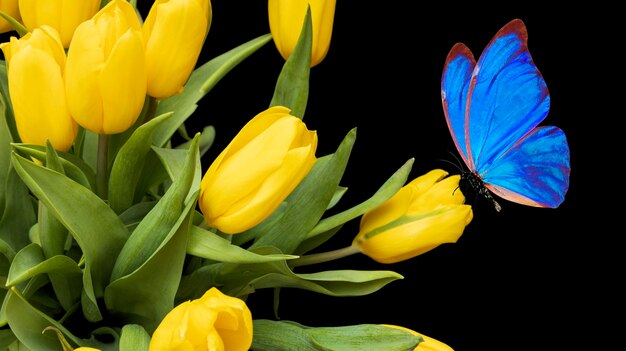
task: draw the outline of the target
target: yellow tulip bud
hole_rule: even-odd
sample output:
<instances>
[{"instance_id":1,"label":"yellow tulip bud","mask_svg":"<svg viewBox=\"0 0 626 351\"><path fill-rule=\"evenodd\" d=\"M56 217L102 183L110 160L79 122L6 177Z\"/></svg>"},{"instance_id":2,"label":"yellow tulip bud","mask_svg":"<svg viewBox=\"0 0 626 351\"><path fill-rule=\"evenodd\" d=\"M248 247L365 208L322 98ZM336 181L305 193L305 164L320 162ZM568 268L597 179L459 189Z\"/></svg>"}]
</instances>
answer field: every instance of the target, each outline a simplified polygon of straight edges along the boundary
<instances>
[{"instance_id":1,"label":"yellow tulip bud","mask_svg":"<svg viewBox=\"0 0 626 351\"><path fill-rule=\"evenodd\" d=\"M244 301L237 298L225 295L215 288L211 288L201 298L185 302L177 306L165 316L153 334L150 343L149 351L190 350L216 350L247 351L252 344L253 326L251 313Z\"/></svg>"},{"instance_id":2,"label":"yellow tulip bud","mask_svg":"<svg viewBox=\"0 0 626 351\"><path fill-rule=\"evenodd\" d=\"M406 331L412 334L417 336L422 337L423 341L413 350L415 351L455 351L451 347L437 340L432 338L416 332L410 329L404 327L393 325L382 325L387 327Z\"/></svg>"},{"instance_id":3,"label":"yellow tulip bud","mask_svg":"<svg viewBox=\"0 0 626 351\"><path fill-rule=\"evenodd\" d=\"M69 47L74 32L78 25L92 17L98 11L101 1L99 0L19 0L19 8L24 24L30 31L42 25L48 25L54 28L59 32L62 43L65 48Z\"/></svg>"},{"instance_id":4,"label":"yellow tulip bud","mask_svg":"<svg viewBox=\"0 0 626 351\"><path fill-rule=\"evenodd\" d=\"M381 263L393 263L405 260L427 252L444 243L452 243L456 242L472 219L473 214L471 206L463 204L465 199L458 186L460 178L458 175L445 178L448 173L440 169L436 169L415 179L397 192L394 196L378 207L362 216L360 226L360 230L353 242L364 254Z\"/></svg>"},{"instance_id":5,"label":"yellow tulip bud","mask_svg":"<svg viewBox=\"0 0 626 351\"><path fill-rule=\"evenodd\" d=\"M336 0L268 0L269 23L274 42L278 50L286 61L295 47L301 32L308 4L310 4L311 10L312 34L312 48L311 67L320 63L325 57L328 51L330 44L333 26Z\"/></svg>"},{"instance_id":6,"label":"yellow tulip bud","mask_svg":"<svg viewBox=\"0 0 626 351\"><path fill-rule=\"evenodd\" d=\"M143 32L146 43L146 64L148 83L148 95L158 98L163 99L182 92L183 88L195 66L211 23L212 15L211 4L209 0L155 0L143 26Z\"/></svg>"},{"instance_id":7,"label":"yellow tulip bud","mask_svg":"<svg viewBox=\"0 0 626 351\"><path fill-rule=\"evenodd\" d=\"M80 347L73 350L76 351L100 351L102 350L94 348L88 347Z\"/></svg>"},{"instance_id":8,"label":"yellow tulip bud","mask_svg":"<svg viewBox=\"0 0 626 351\"><path fill-rule=\"evenodd\" d=\"M18 4L18 0L0 0L0 11L1 11L16 19L16 20L20 20L20 14ZM13 28L4 18L0 17L0 33L8 32L13 30Z\"/></svg>"},{"instance_id":9,"label":"yellow tulip bud","mask_svg":"<svg viewBox=\"0 0 626 351\"><path fill-rule=\"evenodd\" d=\"M145 52L140 21L132 5L123 0L112 0L91 19L84 22L78 26L68 52L65 77L67 98L71 114L81 126L95 133L102 134L116 134L124 131L134 124L140 113L145 100L147 85L145 69Z\"/></svg>"},{"instance_id":10,"label":"yellow tulip bud","mask_svg":"<svg viewBox=\"0 0 626 351\"><path fill-rule=\"evenodd\" d=\"M71 116L66 101L63 79L63 73L66 62L65 53L58 34L53 27L43 26L27 34L20 39L11 36L10 42L0 45L8 64L8 86L14 113L17 129L22 142L41 145L45 145L48 139L54 148L61 151L68 151L73 144L78 128L76 123Z\"/></svg>"},{"instance_id":11,"label":"yellow tulip bud","mask_svg":"<svg viewBox=\"0 0 626 351\"><path fill-rule=\"evenodd\" d=\"M215 160L202 178L199 205L207 223L225 233L233 234L242 232L253 227L268 217L293 190L311 169L316 161L317 135L315 131L309 131L303 121L289 114L290 110L286 107L276 106L263 111L248 122Z\"/></svg>"}]
</instances>

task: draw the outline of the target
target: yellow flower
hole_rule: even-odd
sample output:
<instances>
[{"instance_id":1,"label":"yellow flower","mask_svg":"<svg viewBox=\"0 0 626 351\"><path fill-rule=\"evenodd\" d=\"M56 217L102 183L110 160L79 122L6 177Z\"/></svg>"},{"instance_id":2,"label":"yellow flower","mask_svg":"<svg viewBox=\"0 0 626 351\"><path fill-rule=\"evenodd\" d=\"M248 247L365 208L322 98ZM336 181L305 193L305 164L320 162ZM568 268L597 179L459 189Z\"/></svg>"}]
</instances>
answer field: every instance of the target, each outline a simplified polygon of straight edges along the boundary
<instances>
[{"instance_id":1,"label":"yellow flower","mask_svg":"<svg viewBox=\"0 0 626 351\"><path fill-rule=\"evenodd\" d=\"M416 332L410 329L404 327L393 325L382 325L388 327L398 329L410 332L414 335L422 337L423 341L413 350L415 351L455 351L451 347L437 340Z\"/></svg>"},{"instance_id":2,"label":"yellow flower","mask_svg":"<svg viewBox=\"0 0 626 351\"><path fill-rule=\"evenodd\" d=\"M311 67L320 63L325 57L328 51L330 44L333 26L336 0L268 0L269 23L274 42L278 50L286 61L295 47L302 29L307 7L310 3L311 11L312 33L312 48Z\"/></svg>"},{"instance_id":3,"label":"yellow flower","mask_svg":"<svg viewBox=\"0 0 626 351\"><path fill-rule=\"evenodd\" d=\"M161 99L166 98L181 92L195 66L210 26L212 15L211 4L209 0L155 0L143 26L143 32L146 43L146 61L148 84L148 95Z\"/></svg>"},{"instance_id":4,"label":"yellow flower","mask_svg":"<svg viewBox=\"0 0 626 351\"><path fill-rule=\"evenodd\" d=\"M458 187L460 176L453 176L445 178L448 173L440 169L436 169L415 179L401 189L391 198L375 209L363 215L360 226L360 231L353 241L353 245L358 246L362 253L381 263L393 263L405 260L424 253L444 243L455 243L463 232L464 228L471 222L473 216L471 206L463 204L465 199Z\"/></svg>"},{"instance_id":5,"label":"yellow flower","mask_svg":"<svg viewBox=\"0 0 626 351\"><path fill-rule=\"evenodd\" d=\"M92 17L98 11L101 1L99 0L19 0L19 8L24 25L31 31L36 28L42 25L48 25L54 28L59 32L62 43L65 48L69 47L72 37L77 26Z\"/></svg>"},{"instance_id":6,"label":"yellow flower","mask_svg":"<svg viewBox=\"0 0 626 351\"><path fill-rule=\"evenodd\" d=\"M20 20L20 16L18 4L18 0L2 0L0 3L0 11L1 11L16 19L16 20ZM13 30L13 28L4 18L0 17L0 33L8 32Z\"/></svg>"},{"instance_id":7,"label":"yellow flower","mask_svg":"<svg viewBox=\"0 0 626 351\"><path fill-rule=\"evenodd\" d=\"M76 351L100 351L102 350L94 348L88 347L80 347L73 350Z\"/></svg>"},{"instance_id":8,"label":"yellow flower","mask_svg":"<svg viewBox=\"0 0 626 351\"><path fill-rule=\"evenodd\" d=\"M76 135L78 126L71 116L66 101L63 79L63 73L66 61L65 53L58 34L52 27L43 26L27 34L20 39L11 36L10 42L0 44L8 64L8 86L15 117L17 129L22 142L41 145L46 145L46 140L50 140L54 148L61 151L68 151L72 145Z\"/></svg>"},{"instance_id":9,"label":"yellow flower","mask_svg":"<svg viewBox=\"0 0 626 351\"><path fill-rule=\"evenodd\" d=\"M268 217L292 191L300 182L313 166L316 161L317 135L315 131L309 131L303 121L289 114L290 110L286 107L276 106L263 111L248 122L215 160L202 179L199 205L207 223L225 233L233 234L242 232L253 227Z\"/></svg>"},{"instance_id":10,"label":"yellow flower","mask_svg":"<svg viewBox=\"0 0 626 351\"><path fill-rule=\"evenodd\" d=\"M68 103L72 115L81 126L95 133L102 134L115 134L125 131L136 121L144 104L147 83L145 69L145 53L140 22L132 5L125 0L112 0L91 19L80 24L76 30L68 52L65 80Z\"/></svg>"},{"instance_id":11,"label":"yellow flower","mask_svg":"<svg viewBox=\"0 0 626 351\"><path fill-rule=\"evenodd\" d=\"M251 313L244 301L237 298L225 295L215 288L211 288L201 298L185 302L177 306L165 316L153 334L150 343L149 351L192 350L221 351L225 350L234 351L247 351L252 344L253 325Z\"/></svg>"}]
</instances>

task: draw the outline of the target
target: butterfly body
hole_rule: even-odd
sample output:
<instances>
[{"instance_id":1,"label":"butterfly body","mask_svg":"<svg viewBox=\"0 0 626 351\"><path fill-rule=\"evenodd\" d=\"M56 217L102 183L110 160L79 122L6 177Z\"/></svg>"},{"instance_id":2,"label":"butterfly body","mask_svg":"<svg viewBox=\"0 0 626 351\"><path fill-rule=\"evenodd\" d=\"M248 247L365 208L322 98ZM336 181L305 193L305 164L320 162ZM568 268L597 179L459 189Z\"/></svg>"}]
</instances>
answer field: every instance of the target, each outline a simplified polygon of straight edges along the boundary
<instances>
[{"instance_id":1,"label":"butterfly body","mask_svg":"<svg viewBox=\"0 0 626 351\"><path fill-rule=\"evenodd\" d=\"M538 126L547 116L550 106L550 97L546 83L533 61L527 46L527 31L523 22L517 18L504 26L489 43L477 61L468 47L461 43L455 44L448 54L442 76L441 94L445 117L454 142L470 174L464 176L476 190L493 203L498 211L501 206L492 198L491 193L510 201L530 206L556 208L562 203L569 186L569 148L564 132L556 126Z\"/></svg>"}]
</instances>

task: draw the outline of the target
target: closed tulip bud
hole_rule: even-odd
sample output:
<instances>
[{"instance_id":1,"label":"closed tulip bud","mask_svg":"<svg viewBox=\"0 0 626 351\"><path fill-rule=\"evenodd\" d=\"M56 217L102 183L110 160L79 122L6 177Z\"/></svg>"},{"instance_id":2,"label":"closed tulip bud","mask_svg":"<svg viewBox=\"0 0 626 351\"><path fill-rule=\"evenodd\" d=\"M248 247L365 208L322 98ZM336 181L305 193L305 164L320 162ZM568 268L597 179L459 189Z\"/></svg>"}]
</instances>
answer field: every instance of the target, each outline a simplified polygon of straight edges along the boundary
<instances>
[{"instance_id":1,"label":"closed tulip bud","mask_svg":"<svg viewBox=\"0 0 626 351\"><path fill-rule=\"evenodd\" d=\"M48 25L54 28L59 32L62 43L65 48L69 47L74 32L78 25L92 17L99 9L101 2L100 0L19 0L19 7L24 25L31 31L36 28L42 25Z\"/></svg>"},{"instance_id":2,"label":"closed tulip bud","mask_svg":"<svg viewBox=\"0 0 626 351\"><path fill-rule=\"evenodd\" d=\"M209 0L155 0L143 26L143 32L146 43L146 61L148 85L148 95L158 98L163 99L182 92L183 88L195 66L211 23L212 15L211 4Z\"/></svg>"},{"instance_id":3,"label":"closed tulip bud","mask_svg":"<svg viewBox=\"0 0 626 351\"><path fill-rule=\"evenodd\" d=\"M18 0L0 0L0 11L1 11L17 20L20 20L20 16L18 4ZM13 30L13 28L4 18L0 17L0 33L8 32Z\"/></svg>"},{"instance_id":4,"label":"closed tulip bud","mask_svg":"<svg viewBox=\"0 0 626 351\"><path fill-rule=\"evenodd\" d=\"M280 106L274 106L262 112L249 121L215 160L202 178L199 200L199 205L207 223L225 233L233 234L242 232L253 227L268 217L292 191L312 168L316 160L317 135L315 131L309 131L303 121L289 114L290 109Z\"/></svg>"},{"instance_id":5,"label":"closed tulip bud","mask_svg":"<svg viewBox=\"0 0 626 351\"><path fill-rule=\"evenodd\" d=\"M132 5L123 0L112 0L95 15L78 26L68 52L65 80L68 103L72 115L81 126L95 133L102 134L115 134L127 130L137 119L143 106L146 94L145 52L140 22Z\"/></svg>"},{"instance_id":6,"label":"closed tulip bud","mask_svg":"<svg viewBox=\"0 0 626 351\"><path fill-rule=\"evenodd\" d=\"M455 351L451 347L437 340L432 338L416 332L410 329L404 327L393 325L383 325L390 328L402 330L409 332L414 335L421 337L423 340L413 351Z\"/></svg>"},{"instance_id":7,"label":"closed tulip bud","mask_svg":"<svg viewBox=\"0 0 626 351\"><path fill-rule=\"evenodd\" d=\"M444 243L455 243L463 232L465 227L471 222L473 216L471 206L464 204L465 199L458 187L460 176L456 175L446 178L448 173L440 169L436 169L415 179L397 192L394 196L378 207L362 216L360 226L360 230L353 242L364 254L381 263L393 263L405 260L424 253Z\"/></svg>"},{"instance_id":8,"label":"closed tulip bud","mask_svg":"<svg viewBox=\"0 0 626 351\"><path fill-rule=\"evenodd\" d=\"M12 37L9 42L0 45L8 65L8 86L18 132L22 142L32 144L45 145L48 139L54 148L61 151L68 151L73 144L78 128L76 123L71 116L66 101L63 78L66 57L57 32L51 27L43 26L27 34L20 39Z\"/></svg>"},{"instance_id":9,"label":"closed tulip bud","mask_svg":"<svg viewBox=\"0 0 626 351\"><path fill-rule=\"evenodd\" d=\"M252 344L253 326L251 313L243 300L223 294L217 288L211 288L201 298L185 302L177 306L165 316L153 334L149 347L150 351L189 350L214 350L247 351Z\"/></svg>"},{"instance_id":10,"label":"closed tulip bud","mask_svg":"<svg viewBox=\"0 0 626 351\"><path fill-rule=\"evenodd\" d=\"M289 57L295 47L300 35L308 5L310 4L311 12L312 34L312 48L311 67L320 63L325 57L329 49L333 26L336 0L268 0L269 23L274 42L278 50L285 60Z\"/></svg>"}]
</instances>

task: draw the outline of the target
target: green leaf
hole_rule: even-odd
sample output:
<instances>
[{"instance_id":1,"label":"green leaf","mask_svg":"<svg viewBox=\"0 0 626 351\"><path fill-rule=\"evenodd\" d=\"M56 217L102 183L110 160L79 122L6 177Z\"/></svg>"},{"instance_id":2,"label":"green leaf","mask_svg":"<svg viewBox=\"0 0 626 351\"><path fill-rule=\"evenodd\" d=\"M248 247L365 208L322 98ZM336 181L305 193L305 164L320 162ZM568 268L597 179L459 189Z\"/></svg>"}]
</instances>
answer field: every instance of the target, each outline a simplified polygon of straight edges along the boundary
<instances>
[{"instance_id":1,"label":"green leaf","mask_svg":"<svg viewBox=\"0 0 626 351\"><path fill-rule=\"evenodd\" d=\"M187 253L192 255L219 262L242 263L253 263L277 261L296 258L299 256L276 254L264 255L260 255L244 249L237 245L233 245L227 240L212 232L196 226L192 226L190 233L189 241L187 247Z\"/></svg>"},{"instance_id":2,"label":"green leaf","mask_svg":"<svg viewBox=\"0 0 626 351\"><path fill-rule=\"evenodd\" d=\"M327 207L327 210L333 208L341 199L344 196L348 189L347 187L338 186L338 187L333 195L333 197Z\"/></svg>"},{"instance_id":3,"label":"green leaf","mask_svg":"<svg viewBox=\"0 0 626 351\"><path fill-rule=\"evenodd\" d=\"M184 164L186 159L188 150L153 147L154 151L160 160L165 169L172 180L178 179L181 175L182 170L184 170ZM195 172L191 189L199 189L202 176L202 171L199 153L197 156Z\"/></svg>"},{"instance_id":4,"label":"green leaf","mask_svg":"<svg viewBox=\"0 0 626 351\"><path fill-rule=\"evenodd\" d=\"M110 313L121 316L124 320L141 325L150 333L154 331L160 322L173 307L176 293L180 282L185 258L188 235L191 226L192 210L196 204L197 191L194 200L187 204L165 238L160 241L160 245L145 262L131 273L112 282L105 290L105 303Z\"/></svg>"},{"instance_id":5,"label":"green leaf","mask_svg":"<svg viewBox=\"0 0 626 351\"><path fill-rule=\"evenodd\" d=\"M146 332L144 328L139 325L133 324L126 324L122 329L119 344L119 351L148 351L150 342L150 335Z\"/></svg>"},{"instance_id":6,"label":"green leaf","mask_svg":"<svg viewBox=\"0 0 626 351\"><path fill-rule=\"evenodd\" d=\"M8 113L9 108L7 103L5 101L4 93L2 84L0 83L0 189L2 189L0 192L0 219L4 211L5 203L5 193L3 190L6 189L6 185L9 171L11 166L10 163L10 156L11 148L10 144L13 140L9 126L8 120L13 118ZM4 61L0 61L0 82L4 78L2 73L5 69L4 65Z\"/></svg>"},{"instance_id":7,"label":"green leaf","mask_svg":"<svg viewBox=\"0 0 626 351\"><path fill-rule=\"evenodd\" d=\"M71 179L89 189L95 189L95 174L88 164L78 157L70 153L60 152L56 151L60 162L63 167L63 173ZM46 162L46 147L41 145L25 144L12 144L13 148L21 154L32 157L42 162ZM60 171L59 169L55 169L56 171Z\"/></svg>"},{"instance_id":8,"label":"green leaf","mask_svg":"<svg viewBox=\"0 0 626 351\"><path fill-rule=\"evenodd\" d=\"M193 71L181 94L175 95L160 102L157 108L157 115L169 112L174 112L174 116L161 126L157 132L155 138L155 145L162 147L168 142L179 127L193 113L197 106L197 102L201 99L229 72L241 62L253 53L262 47L271 40L271 34L265 34L241 45L209 61Z\"/></svg>"},{"instance_id":9,"label":"green leaf","mask_svg":"<svg viewBox=\"0 0 626 351\"><path fill-rule=\"evenodd\" d=\"M14 118L11 101L9 96L8 83L8 79L6 62L0 59L0 111L4 110L5 116L5 122L12 137L7 139L0 139L1 140L6 140L16 142L20 141L19 135L17 129Z\"/></svg>"},{"instance_id":10,"label":"green leaf","mask_svg":"<svg viewBox=\"0 0 626 351\"><path fill-rule=\"evenodd\" d=\"M414 162L412 157L384 183L374 195L362 203L354 207L332 216L321 220L306 237L310 238L327 231L337 226L345 223L360 216L366 212L374 209L386 201L398 192L405 184Z\"/></svg>"},{"instance_id":11,"label":"green leaf","mask_svg":"<svg viewBox=\"0 0 626 351\"><path fill-rule=\"evenodd\" d=\"M136 189L146 158L146 156L151 149L153 139L153 135L158 126L172 116L172 113L168 113L153 119L137 128L119 151L116 156L110 173L108 198L111 208L117 213L121 213L132 205L135 197Z\"/></svg>"},{"instance_id":12,"label":"green leaf","mask_svg":"<svg viewBox=\"0 0 626 351\"><path fill-rule=\"evenodd\" d=\"M11 350L7 348L17 340L13 332L9 329L1 329L0 332L0 349L5 350Z\"/></svg>"},{"instance_id":13,"label":"green leaf","mask_svg":"<svg viewBox=\"0 0 626 351\"><path fill-rule=\"evenodd\" d=\"M5 193L5 198L6 204L0 222L0 239L6 242L16 251L17 251L29 243L29 233L30 229L36 222L36 205L29 193L27 187L18 175L13 167L10 168L6 182L6 188L1 190Z\"/></svg>"},{"instance_id":14,"label":"green leaf","mask_svg":"<svg viewBox=\"0 0 626 351\"><path fill-rule=\"evenodd\" d=\"M308 6L299 38L297 44L284 65L278 79L270 106L284 106L291 109L291 114L302 119L306 108L308 98L312 43L312 27L310 6Z\"/></svg>"},{"instance_id":15,"label":"green leaf","mask_svg":"<svg viewBox=\"0 0 626 351\"><path fill-rule=\"evenodd\" d=\"M2 11L0 11L0 17L7 21L20 36L20 37L23 36L29 32L27 28L23 25L16 19L12 17L6 13Z\"/></svg>"},{"instance_id":16,"label":"green leaf","mask_svg":"<svg viewBox=\"0 0 626 351\"><path fill-rule=\"evenodd\" d=\"M6 296L6 314L9 326L17 338L27 347L32 350L62 351L63 349L57 336L53 333L42 333L44 329L51 326L62 332L64 336L76 345L82 345L83 341L72 334L63 326L59 323L45 314L33 307L17 289L12 288Z\"/></svg>"},{"instance_id":17,"label":"green leaf","mask_svg":"<svg viewBox=\"0 0 626 351\"><path fill-rule=\"evenodd\" d=\"M346 136L335 153L318 159L309 173L286 199L288 206L283 213L274 213L266 220L250 230L257 239L251 247L268 246L273 246L288 254L293 253L322 216L333 197L345 170L356 136L356 130L352 129ZM276 216L283 216L277 221Z\"/></svg>"},{"instance_id":18,"label":"green leaf","mask_svg":"<svg viewBox=\"0 0 626 351\"><path fill-rule=\"evenodd\" d=\"M180 176L175 179L173 184L153 208L137 226L125 244L116 260L111 277L112 282L134 271L146 262L148 258L154 254L157 248L161 246L173 226L178 220L185 206L185 200L190 193L192 183L196 177L199 160L198 151L198 145L199 133L194 138L189 150L187 150L185 162L181 169Z\"/></svg>"},{"instance_id":19,"label":"green leaf","mask_svg":"<svg viewBox=\"0 0 626 351\"><path fill-rule=\"evenodd\" d=\"M25 281L39 274L48 274L53 285L53 288L59 301L65 310L69 310L80 298L80 292L82 288L82 277L83 273L75 261L68 257L63 255L59 255L46 259L39 245L35 244L30 244L19 251L11 265L7 279L6 286L10 287Z\"/></svg>"},{"instance_id":20,"label":"green leaf","mask_svg":"<svg viewBox=\"0 0 626 351\"><path fill-rule=\"evenodd\" d=\"M94 193L60 173L42 167L14 153L12 157L13 164L22 179L39 200L43 202L54 215L70 232L84 253L85 261L85 271L83 277L84 292L83 305L83 311L91 322L102 319L97 304L97 298L103 297L104 287L109 281L114 262L113 258L117 256L128 236L128 231L117 215Z\"/></svg>"},{"instance_id":21,"label":"green leaf","mask_svg":"<svg viewBox=\"0 0 626 351\"><path fill-rule=\"evenodd\" d=\"M413 351L423 339L406 331L374 324L365 324L331 327L309 327L290 321L275 321L264 319L253 320L253 328L254 332L251 350L256 351L289 351L293 350L330 351L367 351L374 350L397 351Z\"/></svg>"},{"instance_id":22,"label":"green leaf","mask_svg":"<svg viewBox=\"0 0 626 351\"><path fill-rule=\"evenodd\" d=\"M402 275L392 271L333 270L314 273L304 273L300 274L294 273L285 261L250 264L216 264L211 267L212 272L206 272L207 276L211 278L212 284L221 286L224 293L234 296L244 296L252 292L256 289L267 288L280 288L287 287L303 289L331 296L360 296L372 293L380 289L387 284L398 279L403 279ZM277 254L281 252L276 249L269 247L255 249L254 251L260 254Z\"/></svg>"}]
</instances>

